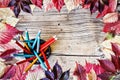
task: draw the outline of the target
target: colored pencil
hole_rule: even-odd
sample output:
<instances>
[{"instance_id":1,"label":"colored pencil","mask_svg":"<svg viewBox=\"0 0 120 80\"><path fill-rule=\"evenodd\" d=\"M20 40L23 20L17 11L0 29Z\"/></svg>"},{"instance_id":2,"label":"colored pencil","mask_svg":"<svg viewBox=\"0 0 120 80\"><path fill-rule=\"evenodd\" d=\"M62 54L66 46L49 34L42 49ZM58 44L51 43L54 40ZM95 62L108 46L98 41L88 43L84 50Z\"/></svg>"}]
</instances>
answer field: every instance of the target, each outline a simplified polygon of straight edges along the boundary
<instances>
[{"instance_id":1,"label":"colored pencil","mask_svg":"<svg viewBox=\"0 0 120 80\"><path fill-rule=\"evenodd\" d=\"M36 55L24 54L13 54L13 56L18 57L29 57L27 58L32 57Z\"/></svg>"},{"instance_id":2,"label":"colored pencil","mask_svg":"<svg viewBox=\"0 0 120 80\"><path fill-rule=\"evenodd\" d=\"M40 64L43 69L46 70L47 70L45 64L44 63L35 50L33 50L34 55L36 56L38 60L41 64Z\"/></svg>"},{"instance_id":3,"label":"colored pencil","mask_svg":"<svg viewBox=\"0 0 120 80\"><path fill-rule=\"evenodd\" d=\"M27 44L26 42L23 42L25 47L30 51L30 49ZM24 38L21 34L20 36L20 40L24 41Z\"/></svg>"},{"instance_id":4,"label":"colored pencil","mask_svg":"<svg viewBox=\"0 0 120 80\"><path fill-rule=\"evenodd\" d=\"M29 34L27 30L25 32L26 37L25 35L27 41L28 40L29 40ZM31 48L31 45L29 41L28 43L29 48Z\"/></svg>"},{"instance_id":5,"label":"colored pencil","mask_svg":"<svg viewBox=\"0 0 120 80\"><path fill-rule=\"evenodd\" d=\"M49 71L51 68L48 61L46 56L44 52L42 50L41 53L43 56L45 62L48 69Z\"/></svg>"},{"instance_id":6,"label":"colored pencil","mask_svg":"<svg viewBox=\"0 0 120 80\"><path fill-rule=\"evenodd\" d=\"M33 50L37 42L38 38L38 36L40 36L41 31L39 31L38 34L37 34L32 46L32 48Z\"/></svg>"},{"instance_id":7,"label":"colored pencil","mask_svg":"<svg viewBox=\"0 0 120 80\"><path fill-rule=\"evenodd\" d=\"M41 45L40 50L41 52L43 50L51 44L57 40L56 36L54 36L48 40L43 44Z\"/></svg>"},{"instance_id":8,"label":"colored pencil","mask_svg":"<svg viewBox=\"0 0 120 80\"><path fill-rule=\"evenodd\" d=\"M39 55L40 43L40 37L38 37L37 44L37 52Z\"/></svg>"},{"instance_id":9,"label":"colored pencil","mask_svg":"<svg viewBox=\"0 0 120 80\"><path fill-rule=\"evenodd\" d=\"M33 60L33 62L29 64L29 66L25 70L26 73L37 62L38 58L35 57L28 60L27 58L26 60L17 63L20 64L27 61L30 61ZM44 51L44 52L48 49L46 48ZM40 57L42 54L39 54ZM33 59L34 59L34 60Z\"/></svg>"},{"instance_id":10,"label":"colored pencil","mask_svg":"<svg viewBox=\"0 0 120 80\"><path fill-rule=\"evenodd\" d=\"M25 48L17 41L15 43L22 49L27 53L30 53L30 51L29 51Z\"/></svg>"},{"instance_id":11,"label":"colored pencil","mask_svg":"<svg viewBox=\"0 0 120 80\"><path fill-rule=\"evenodd\" d=\"M43 44L41 45L40 49L43 50L46 46L44 45L47 45L46 42L48 43L49 41L54 40L52 39L56 37L54 35L53 38L52 38L48 40ZM16 63L19 64L23 63L29 61L30 61L36 58L37 57L32 57L30 58L29 58L25 60L18 62ZM50 44L50 42L48 46L51 45L53 43ZM40 53L39 57L41 55ZM47 48L46 47L46 49L47 49ZM45 52L45 51L44 50L44 52Z\"/></svg>"},{"instance_id":12,"label":"colored pencil","mask_svg":"<svg viewBox=\"0 0 120 80\"><path fill-rule=\"evenodd\" d=\"M36 56L33 56L33 57L20 61L16 63L18 65L25 62L30 61L36 58ZM40 54L39 56L41 56Z\"/></svg>"}]
</instances>

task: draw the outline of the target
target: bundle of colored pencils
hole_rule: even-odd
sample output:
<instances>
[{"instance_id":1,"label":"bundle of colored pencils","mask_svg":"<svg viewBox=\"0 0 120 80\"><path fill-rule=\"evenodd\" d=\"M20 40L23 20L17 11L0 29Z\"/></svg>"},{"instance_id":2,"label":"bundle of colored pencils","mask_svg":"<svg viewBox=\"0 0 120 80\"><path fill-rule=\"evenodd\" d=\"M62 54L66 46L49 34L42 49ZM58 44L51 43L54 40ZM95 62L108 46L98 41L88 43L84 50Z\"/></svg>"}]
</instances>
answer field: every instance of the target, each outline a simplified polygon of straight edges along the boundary
<instances>
[{"instance_id":1,"label":"bundle of colored pencils","mask_svg":"<svg viewBox=\"0 0 120 80\"><path fill-rule=\"evenodd\" d=\"M16 43L22 50L23 48L23 53L24 53L26 54L17 53L19 54L14 54L15 57L24 57L27 59L18 62L16 63L17 65L25 62L29 61L33 60L32 61L29 66L25 69L25 73L26 72L30 69L31 69L32 66L38 61L39 61L41 67L45 70L50 70L51 68L46 56L44 52L46 51L47 47L51 45L51 44L57 40L56 36L53 36L53 37L49 39L45 42L42 44L40 44L40 40L41 42L40 37L41 31L39 31L34 40L30 40L29 38L29 34L27 30L25 32L25 40L24 38L21 34L20 36L20 42L21 40L24 44L24 45L23 47L21 43L19 43L19 41L16 41ZM43 55L44 63L43 60L41 58ZM38 46L37 47L37 48L34 47Z\"/></svg>"}]
</instances>

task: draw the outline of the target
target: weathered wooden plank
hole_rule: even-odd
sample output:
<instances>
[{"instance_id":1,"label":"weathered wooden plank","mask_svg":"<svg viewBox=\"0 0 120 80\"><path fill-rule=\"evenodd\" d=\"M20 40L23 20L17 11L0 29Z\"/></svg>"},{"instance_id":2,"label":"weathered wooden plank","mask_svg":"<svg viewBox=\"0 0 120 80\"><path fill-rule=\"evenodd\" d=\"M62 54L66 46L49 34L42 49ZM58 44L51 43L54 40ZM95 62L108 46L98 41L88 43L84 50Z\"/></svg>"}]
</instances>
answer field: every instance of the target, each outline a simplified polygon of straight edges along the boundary
<instances>
[{"instance_id":1,"label":"weathered wooden plank","mask_svg":"<svg viewBox=\"0 0 120 80\"><path fill-rule=\"evenodd\" d=\"M74 10L69 13L67 11L65 7L64 7L60 13L55 10L57 9L52 9L51 11L45 12L44 11L37 8L34 10L33 15L25 13L21 13L20 18L21 18L20 21L17 26L20 30L25 30L25 28L27 28L30 34L30 37L33 38L34 38L37 33L41 28L42 32L41 37L42 38L46 40L52 36L55 35L57 35L58 39L55 44L51 45L52 49L53 52L57 53L61 53L78 54L85 54L89 55L94 53L95 49L96 49L98 44L103 40L103 34L101 31L103 26L99 19L95 19L95 16L91 16L89 11L84 9L79 8L78 10Z\"/></svg>"}]
</instances>

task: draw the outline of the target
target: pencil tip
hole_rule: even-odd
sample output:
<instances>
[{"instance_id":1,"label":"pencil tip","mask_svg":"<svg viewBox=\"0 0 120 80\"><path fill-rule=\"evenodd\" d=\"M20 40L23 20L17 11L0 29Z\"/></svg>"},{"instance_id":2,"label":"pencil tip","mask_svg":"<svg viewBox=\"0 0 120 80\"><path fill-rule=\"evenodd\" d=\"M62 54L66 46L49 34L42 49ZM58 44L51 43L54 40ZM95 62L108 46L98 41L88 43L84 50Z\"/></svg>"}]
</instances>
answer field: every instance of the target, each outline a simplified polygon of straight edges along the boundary
<instances>
[{"instance_id":1,"label":"pencil tip","mask_svg":"<svg viewBox=\"0 0 120 80\"><path fill-rule=\"evenodd\" d=\"M58 39L56 36L56 35L52 37L56 40Z\"/></svg>"},{"instance_id":2,"label":"pencil tip","mask_svg":"<svg viewBox=\"0 0 120 80\"><path fill-rule=\"evenodd\" d=\"M42 30L39 30L39 34L41 31Z\"/></svg>"}]
</instances>

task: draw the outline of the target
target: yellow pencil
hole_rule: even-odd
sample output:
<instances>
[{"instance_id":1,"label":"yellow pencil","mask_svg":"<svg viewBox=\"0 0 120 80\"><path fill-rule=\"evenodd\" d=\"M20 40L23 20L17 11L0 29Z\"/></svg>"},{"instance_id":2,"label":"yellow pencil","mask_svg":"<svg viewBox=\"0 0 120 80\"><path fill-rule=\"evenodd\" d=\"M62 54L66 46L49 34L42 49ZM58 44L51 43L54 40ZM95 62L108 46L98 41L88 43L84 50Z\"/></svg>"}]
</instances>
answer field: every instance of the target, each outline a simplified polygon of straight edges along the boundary
<instances>
[{"instance_id":1,"label":"yellow pencil","mask_svg":"<svg viewBox=\"0 0 120 80\"><path fill-rule=\"evenodd\" d=\"M30 51L30 49L27 44L27 43L24 42L24 46ZM20 35L20 40L24 41L24 39L22 35Z\"/></svg>"},{"instance_id":2,"label":"yellow pencil","mask_svg":"<svg viewBox=\"0 0 120 80\"><path fill-rule=\"evenodd\" d=\"M30 65L25 69L25 73L26 72L37 62L38 58L35 58L32 63L28 64ZM41 56L41 52L40 55L38 56Z\"/></svg>"}]
</instances>

